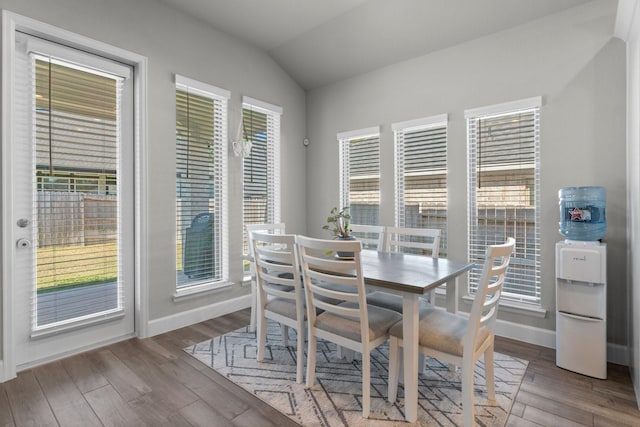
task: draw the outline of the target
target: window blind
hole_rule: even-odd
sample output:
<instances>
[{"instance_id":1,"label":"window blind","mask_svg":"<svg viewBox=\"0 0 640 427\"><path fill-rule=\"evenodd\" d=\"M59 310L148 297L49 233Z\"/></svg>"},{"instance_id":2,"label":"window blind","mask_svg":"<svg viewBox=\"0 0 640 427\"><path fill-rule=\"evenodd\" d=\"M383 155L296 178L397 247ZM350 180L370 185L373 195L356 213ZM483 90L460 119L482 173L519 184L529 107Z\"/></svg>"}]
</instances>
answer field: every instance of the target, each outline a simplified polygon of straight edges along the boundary
<instances>
[{"instance_id":1,"label":"window blind","mask_svg":"<svg viewBox=\"0 0 640 427\"><path fill-rule=\"evenodd\" d=\"M489 115L468 116L469 164L469 260L481 264L488 245L504 243L507 237L514 237L516 241L515 252L511 259L502 297L525 302L540 304L540 163L539 159L540 131L539 105L515 111ZM470 292L476 291L480 270L474 270L470 275Z\"/></svg>"},{"instance_id":2,"label":"window blind","mask_svg":"<svg viewBox=\"0 0 640 427\"><path fill-rule=\"evenodd\" d=\"M446 115L438 121L428 120L426 124L408 127L402 124L394 125L394 130L396 165L395 173L396 187L396 225L400 227L427 228L436 228L441 230L440 249L440 257L446 257L447 251L447 128Z\"/></svg>"},{"instance_id":3,"label":"window blind","mask_svg":"<svg viewBox=\"0 0 640 427\"><path fill-rule=\"evenodd\" d=\"M177 289L179 290L207 283L221 282L227 278L226 207L226 157L225 153L227 129L227 95L226 91L176 76L176 205Z\"/></svg>"},{"instance_id":4,"label":"window blind","mask_svg":"<svg viewBox=\"0 0 640 427\"><path fill-rule=\"evenodd\" d=\"M33 332L123 311L123 284L120 275L121 263L119 243L121 236L121 207L118 195L120 182L119 169L121 134L121 95L124 78L32 51L30 55L33 106L34 110L34 189L35 247L36 289L32 303Z\"/></svg>"},{"instance_id":5,"label":"window blind","mask_svg":"<svg viewBox=\"0 0 640 427\"><path fill-rule=\"evenodd\" d=\"M380 146L379 129L375 134L365 133L359 136L357 131L338 136L340 147L340 198L342 202L341 207L350 206L351 223L371 225L379 225L380 193Z\"/></svg>"},{"instance_id":6,"label":"window blind","mask_svg":"<svg viewBox=\"0 0 640 427\"><path fill-rule=\"evenodd\" d=\"M265 103L250 99L245 99L243 103L243 114L242 119L243 137L252 143L251 154L243 159L243 253L248 254L248 243L245 226L251 224L280 223L280 121L281 109L276 106L270 106Z\"/></svg>"}]
</instances>

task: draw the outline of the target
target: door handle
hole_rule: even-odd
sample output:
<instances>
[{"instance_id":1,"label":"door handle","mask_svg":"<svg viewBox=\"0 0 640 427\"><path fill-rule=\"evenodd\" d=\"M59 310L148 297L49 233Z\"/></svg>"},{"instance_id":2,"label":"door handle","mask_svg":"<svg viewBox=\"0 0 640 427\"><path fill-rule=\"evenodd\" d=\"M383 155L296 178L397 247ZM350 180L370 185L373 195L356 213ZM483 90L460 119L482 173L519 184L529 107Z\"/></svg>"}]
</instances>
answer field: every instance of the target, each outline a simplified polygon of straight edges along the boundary
<instances>
[{"instance_id":1,"label":"door handle","mask_svg":"<svg viewBox=\"0 0 640 427\"><path fill-rule=\"evenodd\" d=\"M582 321L591 322L600 322L604 320L605 319L592 317L572 314L562 311L558 311L558 314L562 316Z\"/></svg>"}]
</instances>

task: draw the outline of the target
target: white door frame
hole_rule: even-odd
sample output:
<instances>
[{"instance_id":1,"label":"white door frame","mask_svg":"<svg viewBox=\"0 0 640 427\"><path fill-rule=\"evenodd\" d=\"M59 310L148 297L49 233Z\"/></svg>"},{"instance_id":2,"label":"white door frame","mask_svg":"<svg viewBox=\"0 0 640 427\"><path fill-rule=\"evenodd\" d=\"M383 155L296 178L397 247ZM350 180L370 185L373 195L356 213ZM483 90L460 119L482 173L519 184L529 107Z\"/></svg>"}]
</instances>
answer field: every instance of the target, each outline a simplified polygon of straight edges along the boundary
<instances>
[{"instance_id":1,"label":"white door frame","mask_svg":"<svg viewBox=\"0 0 640 427\"><path fill-rule=\"evenodd\" d=\"M7 11L3 9L2 14L2 197L1 213L2 217L2 280L1 285L2 310L0 383L16 377L15 343L14 326L15 318L13 284L14 275L13 268L14 262L15 226L10 221L13 202L12 162L13 150L12 146L13 134L14 69L15 32L19 31L110 58L131 65L134 69L134 156L135 194L134 223L135 229L135 290L135 303L134 307L135 333L138 337L145 337L148 333L148 263L147 255L148 235L145 219L148 211L146 169L147 143L147 58L143 56Z\"/></svg>"}]
</instances>

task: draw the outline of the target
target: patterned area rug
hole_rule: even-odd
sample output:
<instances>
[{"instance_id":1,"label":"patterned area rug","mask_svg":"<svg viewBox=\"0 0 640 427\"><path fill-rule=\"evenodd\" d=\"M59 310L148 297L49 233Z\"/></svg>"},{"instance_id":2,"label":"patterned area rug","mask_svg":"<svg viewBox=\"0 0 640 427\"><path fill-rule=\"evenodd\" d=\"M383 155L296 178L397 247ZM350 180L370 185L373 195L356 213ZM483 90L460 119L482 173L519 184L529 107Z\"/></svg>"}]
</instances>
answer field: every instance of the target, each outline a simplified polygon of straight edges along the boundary
<instances>
[{"instance_id":1,"label":"patterned area rug","mask_svg":"<svg viewBox=\"0 0 640 427\"><path fill-rule=\"evenodd\" d=\"M339 360L336 356L336 345L318 339L316 378L316 384L308 390L303 384L295 383L296 358L295 345L295 331L289 330L289 347L282 346L280 327L275 323L269 321L267 337L267 348L265 362L256 362L256 335L243 328L184 349L189 353L235 383L241 386L303 426L406 426L411 425L404 421L403 404L403 387L399 386L397 401L392 404L387 402L388 348L386 344L372 352L371 375L371 414L369 420L361 417L361 362L359 353L353 361ZM425 426L462 426L461 397L461 381L459 373L448 369L447 365L431 358L426 358L426 370L419 378L419 410L418 421L412 425ZM528 362L495 352L497 404L488 405L484 376L484 367L482 361L478 362L475 372L475 411L476 423L480 426L504 426L512 405L512 400L520 385Z\"/></svg>"}]
</instances>

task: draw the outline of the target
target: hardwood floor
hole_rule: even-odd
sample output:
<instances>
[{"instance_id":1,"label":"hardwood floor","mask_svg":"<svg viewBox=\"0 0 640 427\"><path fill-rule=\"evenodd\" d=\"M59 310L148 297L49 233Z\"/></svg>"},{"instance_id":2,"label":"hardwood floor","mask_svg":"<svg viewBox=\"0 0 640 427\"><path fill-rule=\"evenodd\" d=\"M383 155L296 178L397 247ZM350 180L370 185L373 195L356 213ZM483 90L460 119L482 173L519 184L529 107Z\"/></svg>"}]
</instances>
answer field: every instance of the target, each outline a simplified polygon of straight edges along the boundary
<instances>
[{"instance_id":1,"label":"hardwood floor","mask_svg":"<svg viewBox=\"0 0 640 427\"><path fill-rule=\"evenodd\" d=\"M249 323L249 310L239 312L144 340L133 339L21 372L15 380L0 384L0 426L165 426L295 426L294 422L185 353L182 349L187 346L238 328ZM553 350L502 338L496 341L496 351L529 360L529 366L508 420L507 426L640 426L640 412L637 408L628 368L609 364L607 380L597 380L557 368Z\"/></svg>"}]
</instances>

